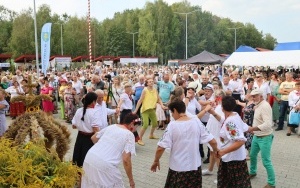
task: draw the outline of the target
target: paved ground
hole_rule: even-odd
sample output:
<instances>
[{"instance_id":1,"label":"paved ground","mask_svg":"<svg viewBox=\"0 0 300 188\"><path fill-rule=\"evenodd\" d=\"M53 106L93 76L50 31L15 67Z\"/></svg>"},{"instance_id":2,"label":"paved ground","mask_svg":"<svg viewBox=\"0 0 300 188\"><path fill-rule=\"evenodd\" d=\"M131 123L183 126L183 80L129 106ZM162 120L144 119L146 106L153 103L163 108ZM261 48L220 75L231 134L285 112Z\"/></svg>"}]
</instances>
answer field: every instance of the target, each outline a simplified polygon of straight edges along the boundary
<instances>
[{"instance_id":1,"label":"paved ground","mask_svg":"<svg viewBox=\"0 0 300 188\"><path fill-rule=\"evenodd\" d=\"M300 139L295 135L288 137L286 135L286 130L274 132L274 139L272 151L272 158L276 176L277 188L300 188L300 165L298 162L300 159L300 146L299 148ZM136 145L137 155L133 157L133 167L134 179L136 184L136 188L163 188L165 182L168 169L168 160L169 154L165 152L161 159L161 171L154 173L150 172L150 167L152 164L157 145L157 140L148 140L149 130L148 128L144 138L145 146ZM259 155L258 164L258 176L252 180L252 188L263 188L266 184L266 173ZM203 188L215 188L216 186L213 182L217 177L215 168L214 175L208 176L203 176ZM71 126L66 124L69 128L72 134L72 138L70 151L66 154L65 160L71 160L74 145L77 133L77 131L72 129ZM120 166L126 185L126 187L129 187L127 178L122 166ZM163 132L162 130L158 130L154 133L158 136L162 136ZM202 169L207 168L207 164L202 164ZM59 119L59 117L55 114L55 118ZM9 122L11 121L9 117Z\"/></svg>"}]
</instances>

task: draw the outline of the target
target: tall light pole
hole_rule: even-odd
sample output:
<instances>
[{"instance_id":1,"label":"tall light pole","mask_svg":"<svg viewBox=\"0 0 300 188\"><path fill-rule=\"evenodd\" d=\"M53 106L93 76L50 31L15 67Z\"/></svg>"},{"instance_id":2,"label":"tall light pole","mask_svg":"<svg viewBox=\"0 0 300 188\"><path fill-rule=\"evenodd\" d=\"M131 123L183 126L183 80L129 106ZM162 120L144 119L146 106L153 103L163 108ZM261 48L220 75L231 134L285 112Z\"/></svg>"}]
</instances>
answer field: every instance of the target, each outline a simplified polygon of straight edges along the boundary
<instances>
[{"instance_id":1,"label":"tall light pole","mask_svg":"<svg viewBox=\"0 0 300 188\"><path fill-rule=\"evenodd\" d=\"M134 35L140 33L138 32L127 32L128 34L132 34L133 35L133 57L135 57L135 43L134 45L135 37L134 36L136 36Z\"/></svg>"},{"instance_id":2,"label":"tall light pole","mask_svg":"<svg viewBox=\"0 0 300 188\"><path fill-rule=\"evenodd\" d=\"M234 28L228 28L228 29L236 31L235 32L235 41L234 52L237 48L236 47L236 33L237 29L243 28L241 27L236 27Z\"/></svg>"},{"instance_id":3,"label":"tall light pole","mask_svg":"<svg viewBox=\"0 0 300 188\"><path fill-rule=\"evenodd\" d=\"M185 59L187 59L187 54L188 50L187 49L188 49L187 36L187 17L188 15L194 13L192 12L201 11L198 9L193 11L185 13L177 12L173 12L177 14L185 15L186 19L186 35L185 33L186 38L186 50Z\"/></svg>"},{"instance_id":4,"label":"tall light pole","mask_svg":"<svg viewBox=\"0 0 300 188\"><path fill-rule=\"evenodd\" d=\"M35 0L33 0L34 6L34 21L35 37L35 43L36 59L36 63L37 77L39 77L39 63L38 50L38 46L37 33L37 29L36 14L36 7Z\"/></svg>"}]
</instances>

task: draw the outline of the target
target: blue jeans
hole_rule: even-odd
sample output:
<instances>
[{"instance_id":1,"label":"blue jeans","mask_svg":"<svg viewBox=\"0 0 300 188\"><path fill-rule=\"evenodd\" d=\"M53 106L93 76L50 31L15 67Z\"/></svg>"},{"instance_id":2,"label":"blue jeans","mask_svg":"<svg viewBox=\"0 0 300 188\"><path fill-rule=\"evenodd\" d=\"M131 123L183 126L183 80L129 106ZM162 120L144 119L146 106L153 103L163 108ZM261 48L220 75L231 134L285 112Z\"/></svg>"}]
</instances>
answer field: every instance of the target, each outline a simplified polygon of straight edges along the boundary
<instances>
[{"instance_id":1,"label":"blue jeans","mask_svg":"<svg viewBox=\"0 0 300 188\"><path fill-rule=\"evenodd\" d=\"M281 101L280 105L279 118L278 128L281 129L283 129L285 116L289 106L288 101Z\"/></svg>"},{"instance_id":2,"label":"blue jeans","mask_svg":"<svg viewBox=\"0 0 300 188\"><path fill-rule=\"evenodd\" d=\"M260 150L261 152L261 156L263 165L265 168L267 172L268 179L267 181L269 185L274 186L275 186L275 174L273 166L271 159L271 148L273 140L273 134L267 136L261 137L254 136L252 141L250 155L250 174L256 174L257 172L257 156Z\"/></svg>"}]
</instances>

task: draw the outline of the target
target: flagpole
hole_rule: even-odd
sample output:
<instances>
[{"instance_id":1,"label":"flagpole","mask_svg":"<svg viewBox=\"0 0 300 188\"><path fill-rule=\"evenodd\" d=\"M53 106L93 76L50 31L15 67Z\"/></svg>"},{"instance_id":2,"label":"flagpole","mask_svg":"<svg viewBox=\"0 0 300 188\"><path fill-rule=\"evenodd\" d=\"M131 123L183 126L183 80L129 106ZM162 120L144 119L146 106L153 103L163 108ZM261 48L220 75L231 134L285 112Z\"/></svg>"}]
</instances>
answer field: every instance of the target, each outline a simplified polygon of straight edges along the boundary
<instances>
[{"instance_id":1,"label":"flagpole","mask_svg":"<svg viewBox=\"0 0 300 188\"><path fill-rule=\"evenodd\" d=\"M36 59L36 64L37 76L39 79L39 63L38 50L38 46L37 33L37 29L36 14L36 7L35 0L33 0L34 4L34 21L35 37L35 43Z\"/></svg>"},{"instance_id":2,"label":"flagpole","mask_svg":"<svg viewBox=\"0 0 300 188\"><path fill-rule=\"evenodd\" d=\"M88 28L89 42L89 53L90 65L92 62L92 52L91 37L91 27L90 12L90 0L88 0Z\"/></svg>"}]
</instances>

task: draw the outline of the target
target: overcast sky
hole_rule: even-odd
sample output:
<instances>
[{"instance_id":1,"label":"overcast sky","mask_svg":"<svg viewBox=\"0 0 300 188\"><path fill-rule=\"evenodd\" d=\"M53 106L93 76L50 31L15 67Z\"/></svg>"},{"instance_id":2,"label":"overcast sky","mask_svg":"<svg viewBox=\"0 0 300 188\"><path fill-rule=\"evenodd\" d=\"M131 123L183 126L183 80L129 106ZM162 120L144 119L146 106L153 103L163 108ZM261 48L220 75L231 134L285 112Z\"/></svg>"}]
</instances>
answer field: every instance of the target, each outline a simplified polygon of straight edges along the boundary
<instances>
[{"instance_id":1,"label":"overcast sky","mask_svg":"<svg viewBox=\"0 0 300 188\"><path fill-rule=\"evenodd\" d=\"M300 0L254 0L250 1L242 0L188 0L193 5L197 5L202 6L203 10L209 11L221 17L227 17L234 21L238 21L244 23L249 22L254 24L258 29L264 33L271 33L276 38L278 42L287 42L300 41ZM112 18L115 12L120 12L126 9L143 8L147 0L91 0L91 16L96 18L100 21L108 17ZM52 11L59 14L67 13L68 14L82 16L86 15L87 11L87 0L35 0L37 8L42 4L46 4L50 5ZM33 0L0 0L0 4L10 9L18 12L33 6ZM171 4L182 0L163 0ZM155 0L148 0L152 2Z\"/></svg>"}]
</instances>

